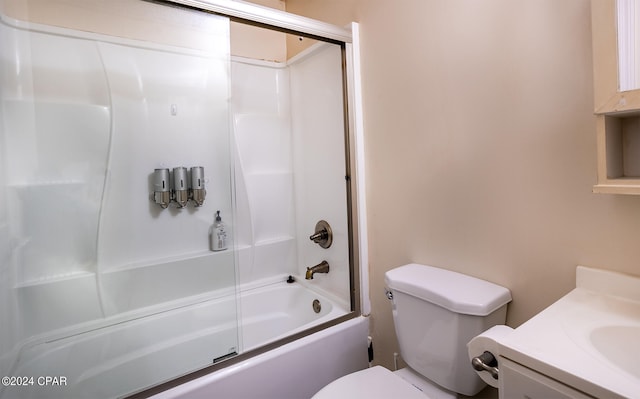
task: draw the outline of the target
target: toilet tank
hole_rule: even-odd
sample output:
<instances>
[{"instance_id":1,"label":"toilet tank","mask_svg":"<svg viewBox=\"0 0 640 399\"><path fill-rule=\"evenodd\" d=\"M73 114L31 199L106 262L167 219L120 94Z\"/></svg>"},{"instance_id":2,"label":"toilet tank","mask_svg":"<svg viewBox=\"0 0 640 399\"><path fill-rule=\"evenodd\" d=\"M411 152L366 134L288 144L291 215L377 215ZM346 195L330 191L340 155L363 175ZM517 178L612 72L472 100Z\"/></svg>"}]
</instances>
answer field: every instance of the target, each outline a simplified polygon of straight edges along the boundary
<instances>
[{"instance_id":1,"label":"toilet tank","mask_svg":"<svg viewBox=\"0 0 640 399\"><path fill-rule=\"evenodd\" d=\"M502 286L456 272L425 265L410 264L387 271L385 275L385 283L392 294L394 323L402 357L411 368L433 382L451 391L470 396L475 395L486 385L478 376L470 365L466 345L472 338L493 326L505 323L507 303L511 301L510 291Z\"/></svg>"}]
</instances>

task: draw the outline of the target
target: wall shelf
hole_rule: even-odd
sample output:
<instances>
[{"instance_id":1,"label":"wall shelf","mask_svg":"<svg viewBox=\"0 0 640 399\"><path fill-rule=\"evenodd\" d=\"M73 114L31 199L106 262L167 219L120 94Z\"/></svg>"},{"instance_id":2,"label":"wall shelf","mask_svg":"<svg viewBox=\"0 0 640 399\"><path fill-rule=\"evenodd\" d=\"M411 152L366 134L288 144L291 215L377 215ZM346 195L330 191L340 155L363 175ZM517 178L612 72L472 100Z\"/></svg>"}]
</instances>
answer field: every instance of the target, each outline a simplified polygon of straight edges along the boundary
<instances>
[{"instance_id":1,"label":"wall shelf","mask_svg":"<svg viewBox=\"0 0 640 399\"><path fill-rule=\"evenodd\" d=\"M593 186L593 193L612 194L625 194L640 195L640 180L635 179L633 180L628 180L629 184L616 184L616 182L610 184L604 183L600 184L600 183Z\"/></svg>"},{"instance_id":2,"label":"wall shelf","mask_svg":"<svg viewBox=\"0 0 640 399\"><path fill-rule=\"evenodd\" d=\"M95 272L83 271L71 271L73 272L62 273L46 276L40 278L16 283L15 288L21 288L38 286L68 281L83 279L87 277L91 277L95 276Z\"/></svg>"},{"instance_id":3,"label":"wall shelf","mask_svg":"<svg viewBox=\"0 0 640 399\"><path fill-rule=\"evenodd\" d=\"M594 193L628 194L640 195L640 110L629 111L597 114L598 175L598 182L593 189Z\"/></svg>"},{"instance_id":4,"label":"wall shelf","mask_svg":"<svg viewBox=\"0 0 640 399\"><path fill-rule=\"evenodd\" d=\"M100 268L103 273L115 273L132 270L168 266L182 267L180 265L185 262L193 261L198 262L200 259L221 257L228 253L235 252L233 248L229 247L227 250L219 251L202 250L201 251L177 254L170 256L151 258L143 260L130 262L125 264L111 265L102 265Z\"/></svg>"}]
</instances>

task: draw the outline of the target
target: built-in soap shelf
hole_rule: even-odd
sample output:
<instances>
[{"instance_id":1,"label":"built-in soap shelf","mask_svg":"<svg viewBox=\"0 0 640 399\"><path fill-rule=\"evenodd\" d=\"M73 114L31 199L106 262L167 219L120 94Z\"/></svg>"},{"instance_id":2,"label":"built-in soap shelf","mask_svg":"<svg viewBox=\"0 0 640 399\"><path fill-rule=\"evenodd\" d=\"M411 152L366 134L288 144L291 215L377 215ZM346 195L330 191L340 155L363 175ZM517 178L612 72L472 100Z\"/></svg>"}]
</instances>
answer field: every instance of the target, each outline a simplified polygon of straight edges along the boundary
<instances>
[{"instance_id":1,"label":"built-in soap shelf","mask_svg":"<svg viewBox=\"0 0 640 399\"><path fill-rule=\"evenodd\" d=\"M34 286L46 284L51 284L64 281L85 278L85 277L95 275L95 262L78 263L71 260L64 262L64 267L58 268L57 266L62 264L61 262L55 263L47 263L44 267L48 271L44 272L42 267L40 272L30 272L30 276L25 277L24 264L20 262L22 266L18 269L24 274L18 276L15 286L17 288ZM21 254L24 249L30 242L29 238L22 238L13 240L15 253ZM19 254L17 258L19 261L21 257ZM52 264L54 270L60 270L52 272Z\"/></svg>"},{"instance_id":2,"label":"built-in soap shelf","mask_svg":"<svg viewBox=\"0 0 640 399\"><path fill-rule=\"evenodd\" d=\"M203 251L185 256L145 262L116 269L102 270L98 273L87 271L78 271L53 275L17 284L15 288L23 310L29 314L42 314L42 309L46 309L46 316L34 317L25 329L27 335L35 335L108 317L121 315L127 317L132 314L147 313L152 309L171 307L176 303L213 298L217 293L232 290L235 285L236 278L235 274L234 251L230 249L220 252Z\"/></svg>"},{"instance_id":3,"label":"built-in soap shelf","mask_svg":"<svg viewBox=\"0 0 640 399\"><path fill-rule=\"evenodd\" d=\"M177 263L209 257L215 258L223 257L231 252L235 251L230 247L225 250L219 251L214 251L206 250L193 252L172 256L150 259L118 265L104 266L99 268L106 273L116 272L160 266L174 264L179 264Z\"/></svg>"},{"instance_id":4,"label":"built-in soap shelf","mask_svg":"<svg viewBox=\"0 0 640 399\"><path fill-rule=\"evenodd\" d=\"M234 250L228 249L226 250L217 252L209 251L201 251L189 254L144 261L122 265L102 268L102 273L115 273L158 266L170 266L174 263L176 267L180 267L179 263L192 260L208 257L216 258L222 257ZM48 284L53 284L65 281L85 278L89 276L95 276L96 272L88 270L97 268L95 264L75 268L76 270L45 275L37 278L19 281L14 285L17 288L29 287Z\"/></svg>"},{"instance_id":5,"label":"built-in soap shelf","mask_svg":"<svg viewBox=\"0 0 640 399\"><path fill-rule=\"evenodd\" d=\"M39 309L48 308L47 313L56 315L55 320L61 319L71 321L67 323L60 323L61 327L48 329L43 325L38 329L32 343L45 343L55 341L80 334L94 332L104 328L114 327L121 323L144 317L176 311L186 306L218 300L227 298L235 293L235 286L223 287L215 287L199 293L163 302L154 303L145 307L135 308L119 313L106 314L101 312L97 298L98 292L85 289L96 286L95 281L78 279L67 284L63 282L60 287L37 286L31 287L18 287L22 290L21 297L27 300L28 310L32 310L36 314ZM94 308L92 312L84 308L81 318L74 318L77 313L78 306ZM59 303L60 295L69 298L67 302L63 301L61 307ZM68 302L76 302L72 307ZM64 290L65 294L61 294L60 289Z\"/></svg>"},{"instance_id":6,"label":"built-in soap shelf","mask_svg":"<svg viewBox=\"0 0 640 399\"><path fill-rule=\"evenodd\" d=\"M91 276L95 276L95 272L85 271L72 271L70 272L65 272L57 274L53 274L45 276L35 279L28 280L16 283L15 288L20 288L31 287L48 284L53 284L65 281L81 279Z\"/></svg>"}]
</instances>

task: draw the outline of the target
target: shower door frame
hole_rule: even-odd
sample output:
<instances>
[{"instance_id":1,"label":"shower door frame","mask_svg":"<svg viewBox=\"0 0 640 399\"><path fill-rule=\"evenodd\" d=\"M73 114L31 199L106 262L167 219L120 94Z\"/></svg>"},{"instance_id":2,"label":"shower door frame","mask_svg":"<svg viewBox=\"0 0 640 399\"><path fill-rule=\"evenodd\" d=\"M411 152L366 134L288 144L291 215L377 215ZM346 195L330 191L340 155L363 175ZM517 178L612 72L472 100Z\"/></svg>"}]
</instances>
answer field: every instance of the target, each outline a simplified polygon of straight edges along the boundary
<instances>
[{"instance_id":1,"label":"shower door frame","mask_svg":"<svg viewBox=\"0 0 640 399\"><path fill-rule=\"evenodd\" d=\"M354 22L345 28L278 10L230 0L151 0L175 7L184 7L225 16L234 21L310 38L339 45L342 50L342 58L345 147L345 180L347 191L347 213L348 217L351 312L343 316L246 353L242 353L229 359L159 385L142 390L128 398L145 398L222 369L301 338L305 336L360 316L369 316L371 307L369 297L367 224L366 220L364 138L361 90L359 25Z\"/></svg>"}]
</instances>

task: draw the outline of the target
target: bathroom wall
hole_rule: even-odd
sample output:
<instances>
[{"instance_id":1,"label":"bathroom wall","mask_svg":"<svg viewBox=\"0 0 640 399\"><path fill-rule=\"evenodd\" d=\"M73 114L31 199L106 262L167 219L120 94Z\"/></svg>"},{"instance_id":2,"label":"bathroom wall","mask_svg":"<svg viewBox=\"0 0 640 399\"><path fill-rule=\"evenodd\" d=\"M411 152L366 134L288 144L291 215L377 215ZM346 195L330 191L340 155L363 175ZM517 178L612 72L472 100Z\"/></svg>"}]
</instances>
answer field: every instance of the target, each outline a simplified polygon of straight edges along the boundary
<instances>
[{"instance_id":1,"label":"bathroom wall","mask_svg":"<svg viewBox=\"0 0 640 399\"><path fill-rule=\"evenodd\" d=\"M287 59L287 41L285 33L255 26L232 21L230 25L230 33L232 38L231 45L231 54L235 56L267 61L280 62L285 62ZM281 11L285 10L285 0L255 0L250 2L259 6L273 8Z\"/></svg>"},{"instance_id":2,"label":"bathroom wall","mask_svg":"<svg viewBox=\"0 0 640 399\"><path fill-rule=\"evenodd\" d=\"M16 29L2 23L0 33L6 40L3 55L6 65L14 67L2 78L4 141L7 148L5 170L10 240L13 244L11 263L14 278L12 292L17 298L19 308L18 323L22 337L30 337L46 330L80 322L100 315L96 300L94 275L96 265L98 220L109 146L110 116L107 84L104 74L99 73L101 64L95 43L81 40ZM72 299L66 294L71 286L77 287L76 297ZM62 293L55 301L50 295L53 289ZM71 304L74 299L84 305L74 308Z\"/></svg>"},{"instance_id":3,"label":"bathroom wall","mask_svg":"<svg viewBox=\"0 0 640 399\"><path fill-rule=\"evenodd\" d=\"M306 268L327 260L331 266L330 274L319 274L308 284L332 294L348 308L350 295L349 291L348 236L346 205L344 129L342 91L341 48L335 45L320 43L286 63L266 62L237 57L232 58L232 113L236 151L235 178L237 215L236 234L238 247L240 284L249 285L289 274L304 278ZM313 232L316 222L323 219L329 222L334 232L334 241L330 248L324 249L307 239Z\"/></svg>"},{"instance_id":4,"label":"bathroom wall","mask_svg":"<svg viewBox=\"0 0 640 399\"><path fill-rule=\"evenodd\" d=\"M220 209L224 221L232 226L230 132L228 119L229 77L228 20L219 17L219 29L210 38L217 50L205 53L193 53L167 48L147 48L101 43L99 47L109 84L113 117L109 169L102 206L98 242L98 263L103 296L103 310L108 316L235 285L233 255L232 251L210 252L208 239L215 212ZM207 195L203 205L197 208L191 203L182 210L173 205L164 210L149 200L149 182L154 168L170 168L203 166Z\"/></svg>"},{"instance_id":5,"label":"bathroom wall","mask_svg":"<svg viewBox=\"0 0 640 399\"><path fill-rule=\"evenodd\" d=\"M357 20L358 0L328 0L316 1L294 0L286 0L286 11L290 13L310 17L312 14L314 19L331 23L340 27L347 27L352 22ZM291 58L302 51L308 48L313 44L312 40L293 35L287 35L287 57Z\"/></svg>"},{"instance_id":6,"label":"bathroom wall","mask_svg":"<svg viewBox=\"0 0 640 399\"><path fill-rule=\"evenodd\" d=\"M408 262L419 262L459 271L501 284L512 290L513 302L509 307L508 324L514 328L574 288L575 266L581 264L639 275L640 197L594 194L590 191L596 180L596 152L593 110L590 3L582 0L493 0L478 2L442 0L392 2L375 0L329 1L287 0L287 11L342 25L351 20L360 21L363 84L372 313L372 326L376 347L376 361L392 367L392 353L398 350L393 329L390 306L383 294L384 271Z\"/></svg>"},{"instance_id":7,"label":"bathroom wall","mask_svg":"<svg viewBox=\"0 0 640 399\"><path fill-rule=\"evenodd\" d=\"M291 79L292 101L293 158L296 172L294 178L297 228L299 263L300 273L304 274L305 269L326 260L330 265L330 274L317 274L310 283L334 294L349 308L350 288L347 199L346 169L344 129L344 111L342 77L342 55L340 46L324 43L319 43L289 60ZM333 234L333 244L328 248L323 248L307 239L314 231L315 225L320 220L325 220L330 224Z\"/></svg>"},{"instance_id":8,"label":"bathroom wall","mask_svg":"<svg viewBox=\"0 0 640 399\"><path fill-rule=\"evenodd\" d=\"M284 63L260 62L235 57L232 61L231 77L233 130L236 150L235 163L235 178L237 214L236 233L238 249L240 283L246 285L277 276L296 274L295 217L291 137L291 98L289 70Z\"/></svg>"}]
</instances>

